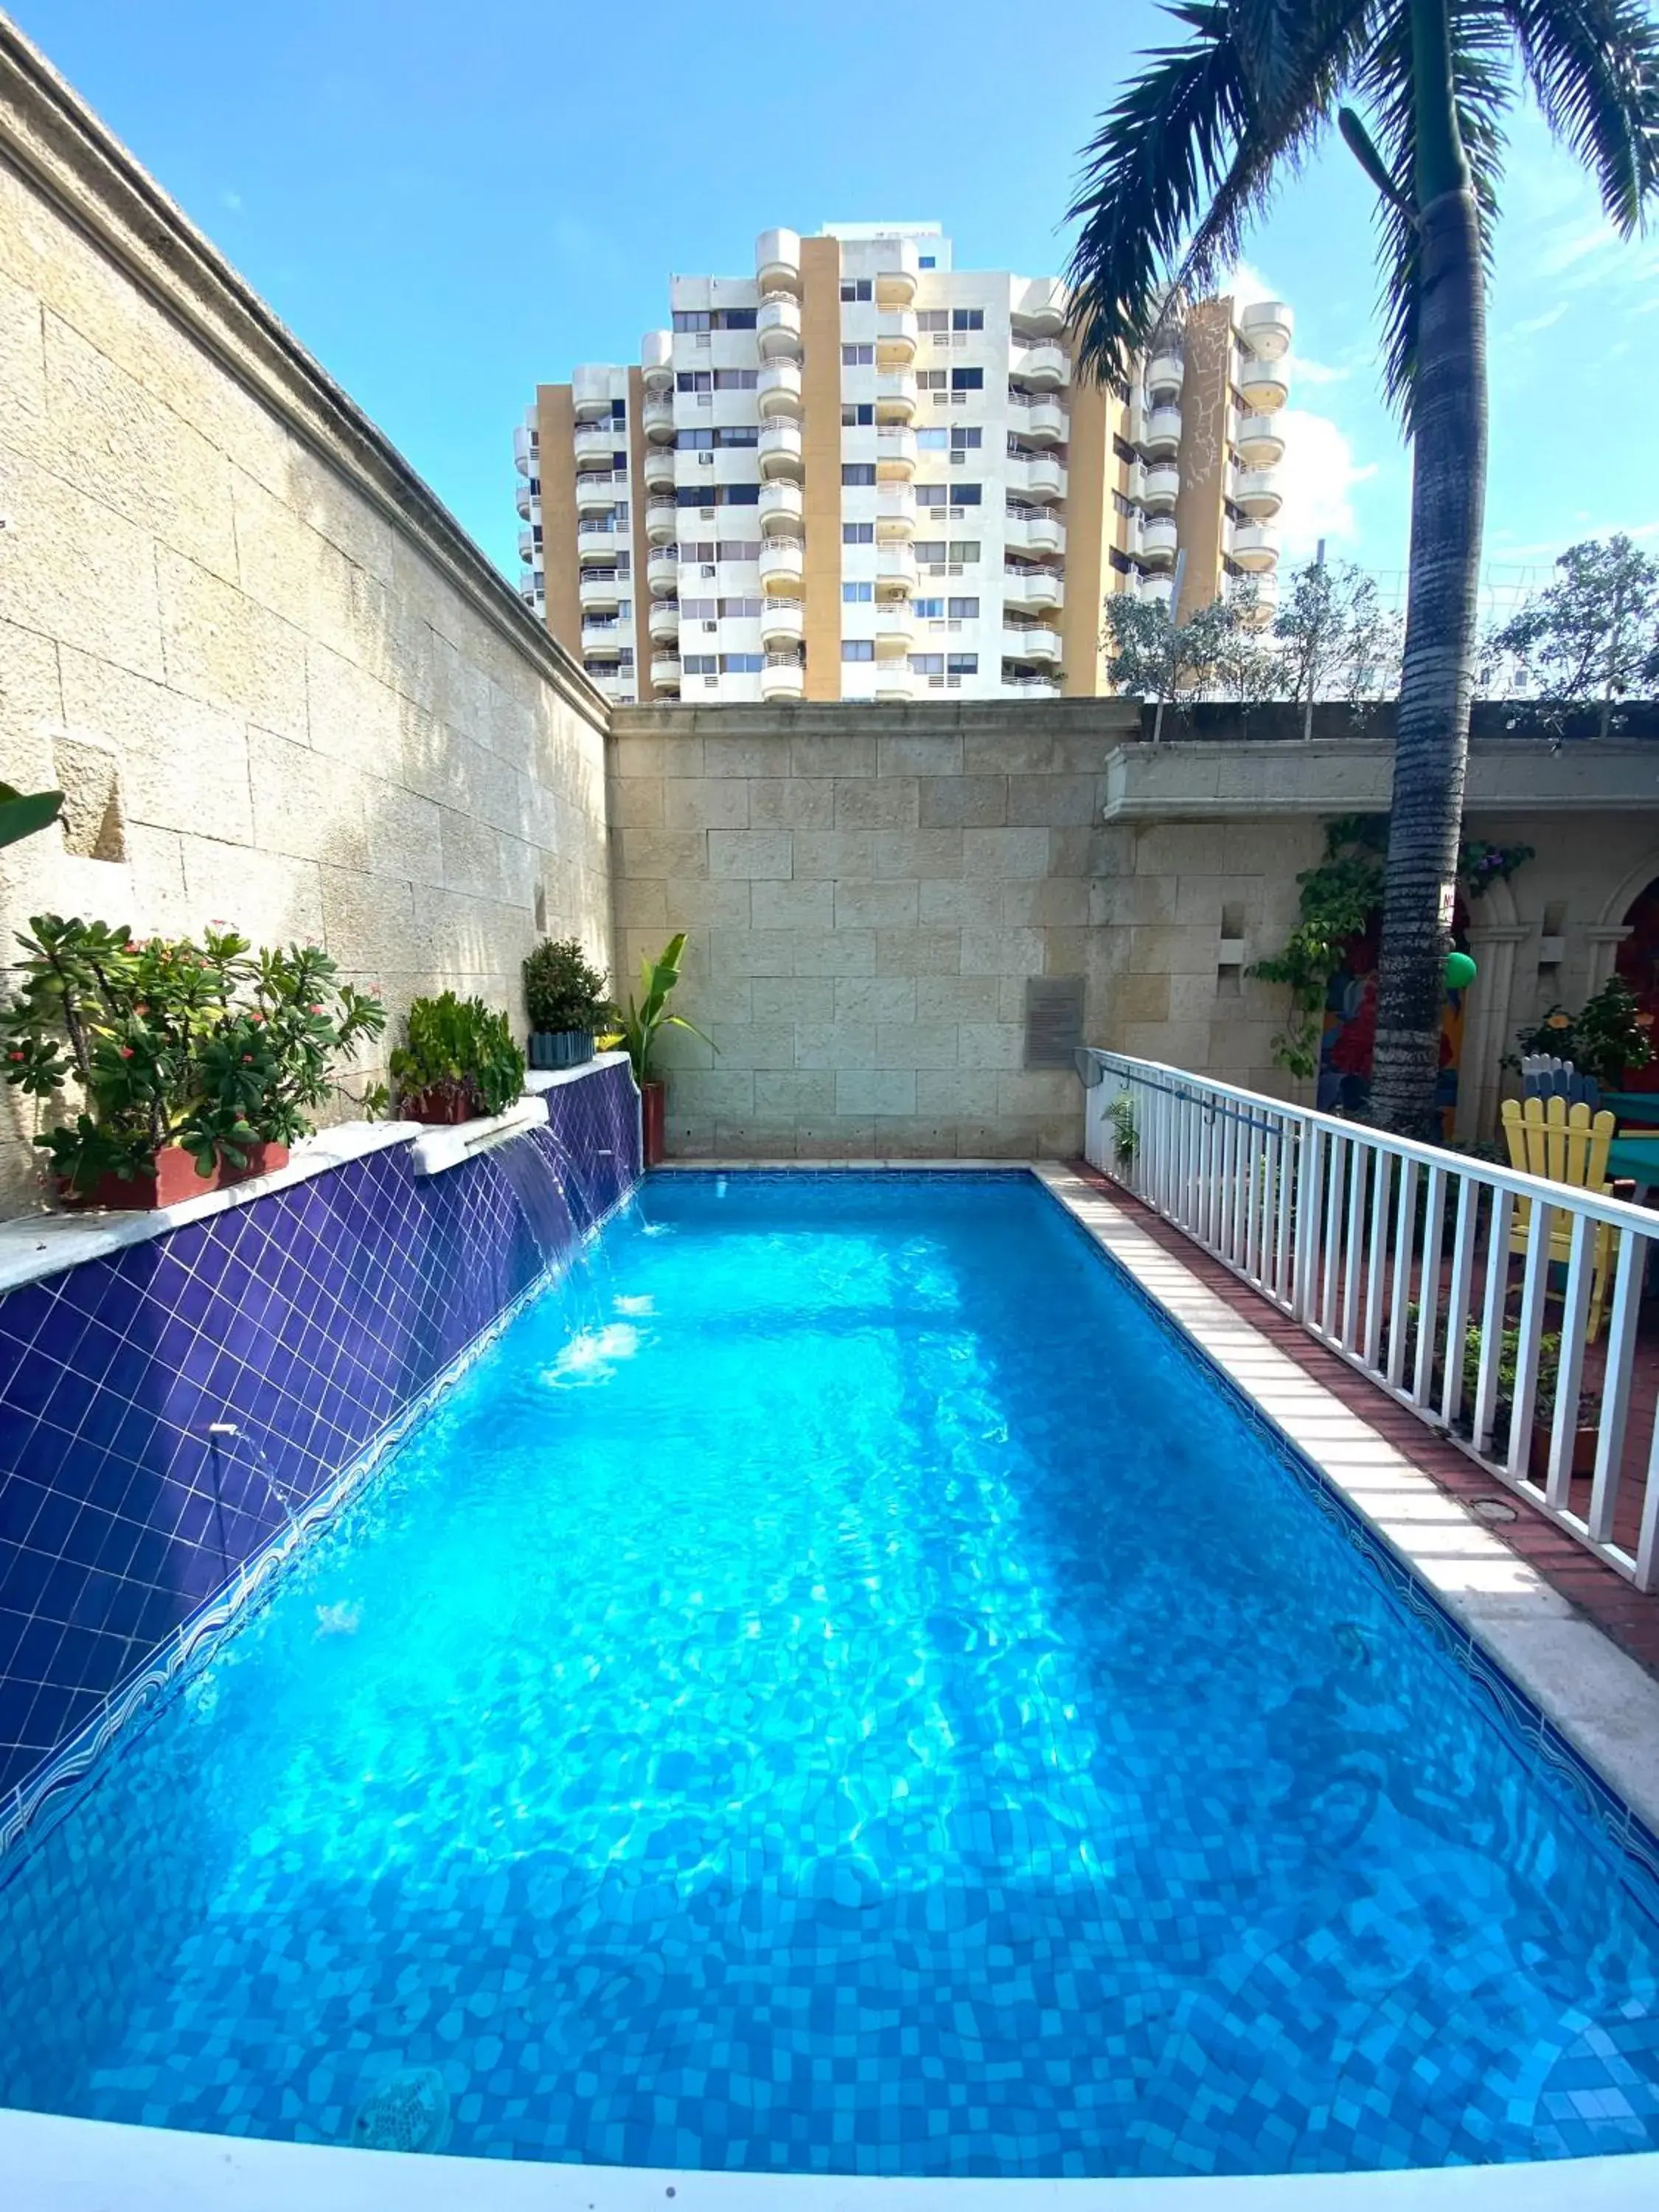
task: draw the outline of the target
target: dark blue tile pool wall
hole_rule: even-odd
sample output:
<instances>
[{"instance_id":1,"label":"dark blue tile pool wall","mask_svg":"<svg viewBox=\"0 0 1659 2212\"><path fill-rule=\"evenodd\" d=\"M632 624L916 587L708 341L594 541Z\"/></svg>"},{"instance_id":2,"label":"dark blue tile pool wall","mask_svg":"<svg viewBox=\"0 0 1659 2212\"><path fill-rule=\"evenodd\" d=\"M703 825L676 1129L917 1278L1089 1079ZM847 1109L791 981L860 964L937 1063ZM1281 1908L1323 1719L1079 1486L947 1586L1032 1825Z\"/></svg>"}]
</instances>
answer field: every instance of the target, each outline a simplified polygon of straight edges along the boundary
<instances>
[{"instance_id":1,"label":"dark blue tile pool wall","mask_svg":"<svg viewBox=\"0 0 1659 2212\"><path fill-rule=\"evenodd\" d=\"M626 1066L611 1066L549 1092L550 1125L437 1176L418 1180L403 1144L0 1297L0 1800L61 1745L304 1504L371 1444L556 1257L625 1194L639 1175L637 1099ZM222 1423L237 1433L216 1443L208 1430Z\"/></svg>"}]
</instances>

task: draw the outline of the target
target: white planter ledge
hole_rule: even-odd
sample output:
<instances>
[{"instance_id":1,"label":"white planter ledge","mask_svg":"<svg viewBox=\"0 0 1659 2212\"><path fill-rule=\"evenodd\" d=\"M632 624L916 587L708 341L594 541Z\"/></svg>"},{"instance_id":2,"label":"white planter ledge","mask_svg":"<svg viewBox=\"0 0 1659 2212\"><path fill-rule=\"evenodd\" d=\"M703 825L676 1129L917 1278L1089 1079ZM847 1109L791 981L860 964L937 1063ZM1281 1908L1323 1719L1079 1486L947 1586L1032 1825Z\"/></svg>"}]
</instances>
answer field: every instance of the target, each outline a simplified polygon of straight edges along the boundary
<instances>
[{"instance_id":1,"label":"white planter ledge","mask_svg":"<svg viewBox=\"0 0 1659 2212\"><path fill-rule=\"evenodd\" d=\"M459 1124L428 1127L410 1146L413 1171L419 1179L438 1175L530 1129L548 1123L549 1110L544 1097L526 1096L498 1115L477 1118Z\"/></svg>"}]
</instances>

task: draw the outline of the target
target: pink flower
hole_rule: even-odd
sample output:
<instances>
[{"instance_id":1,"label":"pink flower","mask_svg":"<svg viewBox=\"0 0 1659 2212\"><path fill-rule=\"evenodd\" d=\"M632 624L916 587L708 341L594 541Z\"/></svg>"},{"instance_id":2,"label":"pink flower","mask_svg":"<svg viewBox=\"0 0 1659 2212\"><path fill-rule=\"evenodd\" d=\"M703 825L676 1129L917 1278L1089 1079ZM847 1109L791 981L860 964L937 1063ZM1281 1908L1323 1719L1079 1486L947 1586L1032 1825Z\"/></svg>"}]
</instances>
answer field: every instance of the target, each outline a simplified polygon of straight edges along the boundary
<instances>
[{"instance_id":1,"label":"pink flower","mask_svg":"<svg viewBox=\"0 0 1659 2212\"><path fill-rule=\"evenodd\" d=\"M142 948L137 940L130 940L125 943L124 949L128 955L137 955Z\"/></svg>"},{"instance_id":2,"label":"pink flower","mask_svg":"<svg viewBox=\"0 0 1659 2212\"><path fill-rule=\"evenodd\" d=\"M320 1015L324 1010L320 1004L313 1004L307 1006L307 1012L313 1015Z\"/></svg>"},{"instance_id":3,"label":"pink flower","mask_svg":"<svg viewBox=\"0 0 1659 2212\"><path fill-rule=\"evenodd\" d=\"M241 1057L242 1064L252 1064L253 1057L251 1054L244 1054Z\"/></svg>"},{"instance_id":4,"label":"pink flower","mask_svg":"<svg viewBox=\"0 0 1659 2212\"><path fill-rule=\"evenodd\" d=\"M257 1010L248 1014L247 1018L251 1024L259 1024L265 1019L264 1014Z\"/></svg>"},{"instance_id":5,"label":"pink flower","mask_svg":"<svg viewBox=\"0 0 1659 2212\"><path fill-rule=\"evenodd\" d=\"M119 1054L125 1060L130 1060L133 1055L133 1048L127 1046L121 1046L119 1049Z\"/></svg>"},{"instance_id":6,"label":"pink flower","mask_svg":"<svg viewBox=\"0 0 1659 2212\"><path fill-rule=\"evenodd\" d=\"M12 1051L9 1055L9 1059L14 1062L21 1062L27 1057L22 1051Z\"/></svg>"}]
</instances>

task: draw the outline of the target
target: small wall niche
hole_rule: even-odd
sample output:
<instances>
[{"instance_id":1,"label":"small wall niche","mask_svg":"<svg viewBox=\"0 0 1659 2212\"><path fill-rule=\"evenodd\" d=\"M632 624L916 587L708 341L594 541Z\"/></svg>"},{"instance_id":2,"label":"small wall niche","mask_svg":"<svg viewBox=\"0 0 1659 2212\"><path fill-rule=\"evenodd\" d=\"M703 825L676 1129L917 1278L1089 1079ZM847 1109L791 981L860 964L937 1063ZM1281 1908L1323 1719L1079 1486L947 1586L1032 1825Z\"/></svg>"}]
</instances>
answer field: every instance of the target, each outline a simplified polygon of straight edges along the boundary
<instances>
[{"instance_id":1,"label":"small wall niche","mask_svg":"<svg viewBox=\"0 0 1659 2212\"><path fill-rule=\"evenodd\" d=\"M125 830L118 757L106 747L80 738L60 736L53 744L55 781L64 794L61 823L66 851L76 857L119 863L126 860Z\"/></svg>"},{"instance_id":2,"label":"small wall niche","mask_svg":"<svg viewBox=\"0 0 1659 2212\"><path fill-rule=\"evenodd\" d=\"M1236 998L1242 996L1243 975L1249 957L1245 933L1245 911L1242 902L1230 902L1223 904L1217 955L1217 996Z\"/></svg>"}]
</instances>

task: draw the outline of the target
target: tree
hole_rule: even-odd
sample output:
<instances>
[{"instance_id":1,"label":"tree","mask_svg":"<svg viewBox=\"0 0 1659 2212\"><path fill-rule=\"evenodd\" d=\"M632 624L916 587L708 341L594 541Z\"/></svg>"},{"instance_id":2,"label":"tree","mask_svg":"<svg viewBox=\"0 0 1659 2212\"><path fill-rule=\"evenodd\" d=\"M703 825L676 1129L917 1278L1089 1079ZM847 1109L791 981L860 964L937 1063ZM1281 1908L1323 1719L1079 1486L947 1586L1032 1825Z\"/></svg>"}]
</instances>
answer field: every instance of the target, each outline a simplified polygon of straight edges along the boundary
<instances>
[{"instance_id":1,"label":"tree","mask_svg":"<svg viewBox=\"0 0 1659 2212\"><path fill-rule=\"evenodd\" d=\"M1107 598L1102 641L1108 676L1120 693L1153 702L1160 709L1209 697L1237 699L1248 707L1279 695L1278 659L1261 641L1262 620L1256 594L1252 587L1230 593L1178 623L1162 603L1121 592Z\"/></svg>"},{"instance_id":2,"label":"tree","mask_svg":"<svg viewBox=\"0 0 1659 2212\"><path fill-rule=\"evenodd\" d=\"M1515 665L1517 690L1557 715L1600 702L1599 735L1605 738L1613 723L1615 702L1628 696L1651 696L1659 686L1659 565L1642 553L1622 532L1605 541L1588 540L1569 548L1555 562L1559 578L1491 635L1486 649L1494 661Z\"/></svg>"},{"instance_id":3,"label":"tree","mask_svg":"<svg viewBox=\"0 0 1659 2212\"><path fill-rule=\"evenodd\" d=\"M1310 563L1293 574L1289 596L1282 600L1273 623L1287 696L1310 715L1316 702L1341 697L1358 714L1395 685L1400 661L1401 626L1398 617L1382 607L1374 579L1352 563Z\"/></svg>"},{"instance_id":4,"label":"tree","mask_svg":"<svg viewBox=\"0 0 1659 2212\"><path fill-rule=\"evenodd\" d=\"M1409 605L1400 688L1373 1096L1377 1120L1397 1131L1430 1133L1474 669L1476 604L1486 448L1484 281L1517 61L1550 129L1595 175L1608 218L1628 236L1659 191L1659 33L1641 0L1180 0L1169 11L1188 36L1152 56L1103 118L1071 216L1083 223L1071 269L1079 358L1083 369L1124 388L1136 354L1183 296L1212 282L1236 256L1249 222L1336 123L1379 191L1385 383L1413 444Z\"/></svg>"}]
</instances>

